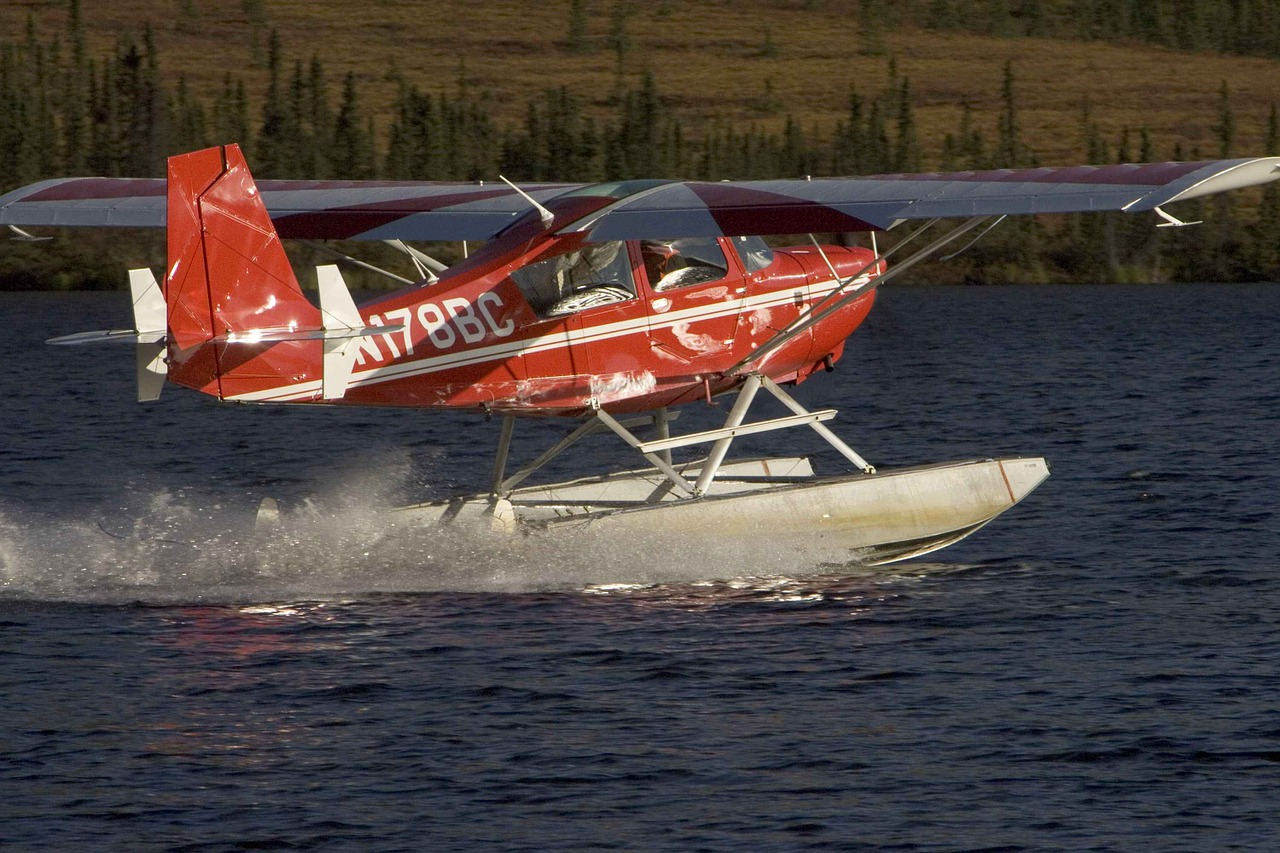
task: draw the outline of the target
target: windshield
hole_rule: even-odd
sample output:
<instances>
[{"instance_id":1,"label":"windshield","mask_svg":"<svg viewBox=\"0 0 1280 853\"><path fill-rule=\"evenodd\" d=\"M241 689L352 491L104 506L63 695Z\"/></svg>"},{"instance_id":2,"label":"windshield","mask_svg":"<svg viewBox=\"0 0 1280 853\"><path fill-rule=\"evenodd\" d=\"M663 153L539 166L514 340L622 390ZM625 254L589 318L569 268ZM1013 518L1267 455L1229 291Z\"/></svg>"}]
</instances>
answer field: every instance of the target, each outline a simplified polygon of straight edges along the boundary
<instances>
[{"instance_id":1,"label":"windshield","mask_svg":"<svg viewBox=\"0 0 1280 853\"><path fill-rule=\"evenodd\" d=\"M774 259L774 252L760 236L738 236L730 238L742 262L746 272L750 273L766 268L772 264Z\"/></svg>"}]
</instances>

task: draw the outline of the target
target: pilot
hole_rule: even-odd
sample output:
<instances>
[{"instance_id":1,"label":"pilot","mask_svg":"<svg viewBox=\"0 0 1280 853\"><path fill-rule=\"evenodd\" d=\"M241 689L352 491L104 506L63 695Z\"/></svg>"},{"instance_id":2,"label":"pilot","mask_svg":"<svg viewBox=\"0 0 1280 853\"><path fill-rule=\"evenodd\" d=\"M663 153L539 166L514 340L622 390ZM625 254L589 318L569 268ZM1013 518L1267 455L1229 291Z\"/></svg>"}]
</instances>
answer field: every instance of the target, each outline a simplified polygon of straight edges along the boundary
<instances>
[{"instance_id":1,"label":"pilot","mask_svg":"<svg viewBox=\"0 0 1280 853\"><path fill-rule=\"evenodd\" d=\"M680 264L671 264L672 259L679 257L679 251L674 241L646 240L641 242L641 252L648 279L652 287L658 289L659 284L668 273L678 268Z\"/></svg>"},{"instance_id":2,"label":"pilot","mask_svg":"<svg viewBox=\"0 0 1280 853\"><path fill-rule=\"evenodd\" d=\"M573 252L560 256L550 264L551 275L550 280L554 286L557 298L563 297L574 290L574 276L573 271L581 259L581 252Z\"/></svg>"}]
</instances>

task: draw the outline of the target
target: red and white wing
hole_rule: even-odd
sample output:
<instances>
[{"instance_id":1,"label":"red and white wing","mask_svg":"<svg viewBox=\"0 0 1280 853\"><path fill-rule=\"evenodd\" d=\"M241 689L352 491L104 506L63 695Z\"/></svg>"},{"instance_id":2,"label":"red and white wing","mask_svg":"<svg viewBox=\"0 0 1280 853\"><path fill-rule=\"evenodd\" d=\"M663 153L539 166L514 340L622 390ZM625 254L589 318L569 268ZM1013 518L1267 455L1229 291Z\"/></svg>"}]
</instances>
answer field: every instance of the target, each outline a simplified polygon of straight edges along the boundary
<instances>
[{"instance_id":1,"label":"red and white wing","mask_svg":"<svg viewBox=\"0 0 1280 853\"><path fill-rule=\"evenodd\" d=\"M1115 210L1145 212L1173 202L1266 183L1280 177L1280 157L1178 163L1138 164L788 180L717 182L637 182L622 185L536 184L522 187L537 201L562 212L551 227L562 232L586 232L590 240L605 240L884 230L903 220ZM313 181L261 181L262 196L281 237L315 239L485 240L532 210L528 202L507 185L488 183ZM73 178L40 182L0 197L0 225L163 227L165 223L165 183L158 179ZM569 217L570 205L557 206L556 197L587 194L613 198L584 219Z\"/></svg>"},{"instance_id":2,"label":"red and white wing","mask_svg":"<svg viewBox=\"0 0 1280 853\"><path fill-rule=\"evenodd\" d=\"M469 183L266 180L257 185L281 238L310 239L486 240L531 209L529 203L503 183ZM92 178L68 178L38 182L0 197L0 225L65 226L165 227L166 220L166 184L164 179ZM522 188L542 202L582 185L574 184L533 184Z\"/></svg>"},{"instance_id":3,"label":"red and white wing","mask_svg":"<svg viewBox=\"0 0 1280 853\"><path fill-rule=\"evenodd\" d=\"M1280 157L1180 163L1130 164L949 173L903 174L867 177L733 182L688 182L665 184L622 199L564 230L588 231L592 240L605 240L886 230L902 220L1096 211L1150 211L1164 204L1265 183L1280 178Z\"/></svg>"}]
</instances>

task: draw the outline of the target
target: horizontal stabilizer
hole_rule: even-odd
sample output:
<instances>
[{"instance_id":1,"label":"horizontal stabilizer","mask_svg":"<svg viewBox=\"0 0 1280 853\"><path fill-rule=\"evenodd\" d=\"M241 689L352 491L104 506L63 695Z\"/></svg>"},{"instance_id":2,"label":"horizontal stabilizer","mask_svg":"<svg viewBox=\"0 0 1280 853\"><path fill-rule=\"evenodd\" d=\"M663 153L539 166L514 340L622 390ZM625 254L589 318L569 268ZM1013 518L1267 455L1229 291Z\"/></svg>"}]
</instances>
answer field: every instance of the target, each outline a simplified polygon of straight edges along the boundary
<instances>
[{"instance_id":1,"label":"horizontal stabilizer","mask_svg":"<svg viewBox=\"0 0 1280 853\"><path fill-rule=\"evenodd\" d=\"M355 340L351 335L364 327L364 323L338 267L334 265L323 265L316 268L319 290L322 323L326 334L333 332L340 333L342 337L326 338L323 351L322 394L325 400L340 399L344 396L358 350Z\"/></svg>"},{"instance_id":2,"label":"horizontal stabilizer","mask_svg":"<svg viewBox=\"0 0 1280 853\"><path fill-rule=\"evenodd\" d=\"M51 345L76 345L106 343L158 343L163 341L164 337L162 332L158 337L153 334L143 335L132 329L123 329L119 330L101 330L84 332L48 339L44 343Z\"/></svg>"},{"instance_id":3,"label":"horizontal stabilizer","mask_svg":"<svg viewBox=\"0 0 1280 853\"><path fill-rule=\"evenodd\" d=\"M149 268L129 270L129 276L134 322L134 329L90 331L49 339L45 343L55 345L74 345L108 343L129 343L137 346L136 362L139 403L158 399L169 369L165 359L167 347L165 301L158 282Z\"/></svg>"},{"instance_id":4,"label":"horizontal stabilizer","mask_svg":"<svg viewBox=\"0 0 1280 853\"><path fill-rule=\"evenodd\" d=\"M403 331L406 327L402 324L390 324L382 326L364 326L359 328L326 330L299 330L295 331L286 329L268 330L252 330L231 333L211 339L212 344L253 344L295 342L313 340L344 340L381 335Z\"/></svg>"},{"instance_id":5,"label":"horizontal stabilizer","mask_svg":"<svg viewBox=\"0 0 1280 853\"><path fill-rule=\"evenodd\" d=\"M70 345L110 343L163 344L166 339L166 309L163 295L152 271L147 268L129 270L129 276L134 324L133 329L90 331L49 339L45 343L55 345Z\"/></svg>"}]
</instances>

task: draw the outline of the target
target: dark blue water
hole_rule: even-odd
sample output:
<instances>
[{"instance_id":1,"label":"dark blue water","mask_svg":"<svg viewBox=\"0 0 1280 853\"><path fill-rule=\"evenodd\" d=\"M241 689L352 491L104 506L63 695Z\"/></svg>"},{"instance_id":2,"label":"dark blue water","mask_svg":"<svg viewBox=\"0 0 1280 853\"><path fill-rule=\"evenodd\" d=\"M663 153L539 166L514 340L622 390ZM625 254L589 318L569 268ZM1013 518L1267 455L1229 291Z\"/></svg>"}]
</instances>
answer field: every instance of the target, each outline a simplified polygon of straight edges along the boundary
<instances>
[{"instance_id":1,"label":"dark blue water","mask_svg":"<svg viewBox=\"0 0 1280 853\"><path fill-rule=\"evenodd\" d=\"M806 403L840 407L836 428L877 466L1012 453L1046 454L1055 474L1023 504L972 538L927 560L876 570L807 565L789 553L742 552L733 542L516 544L474 530L444 534L394 528L381 508L412 497L484 483L498 424L438 414L222 407L174 388L152 406L133 404L131 351L42 347L44 337L127 322L123 295L0 295L0 719L0 848L19 850L1151 850L1275 850L1280 764L1280 287L889 289L835 372L797 389ZM252 511L265 495L312 508L313 523L278 541L252 538ZM519 451L531 454L558 431L531 424ZM803 439L773 436L756 447L819 449ZM724 416L691 406L682 429ZM618 457L603 438L584 463Z\"/></svg>"}]
</instances>

